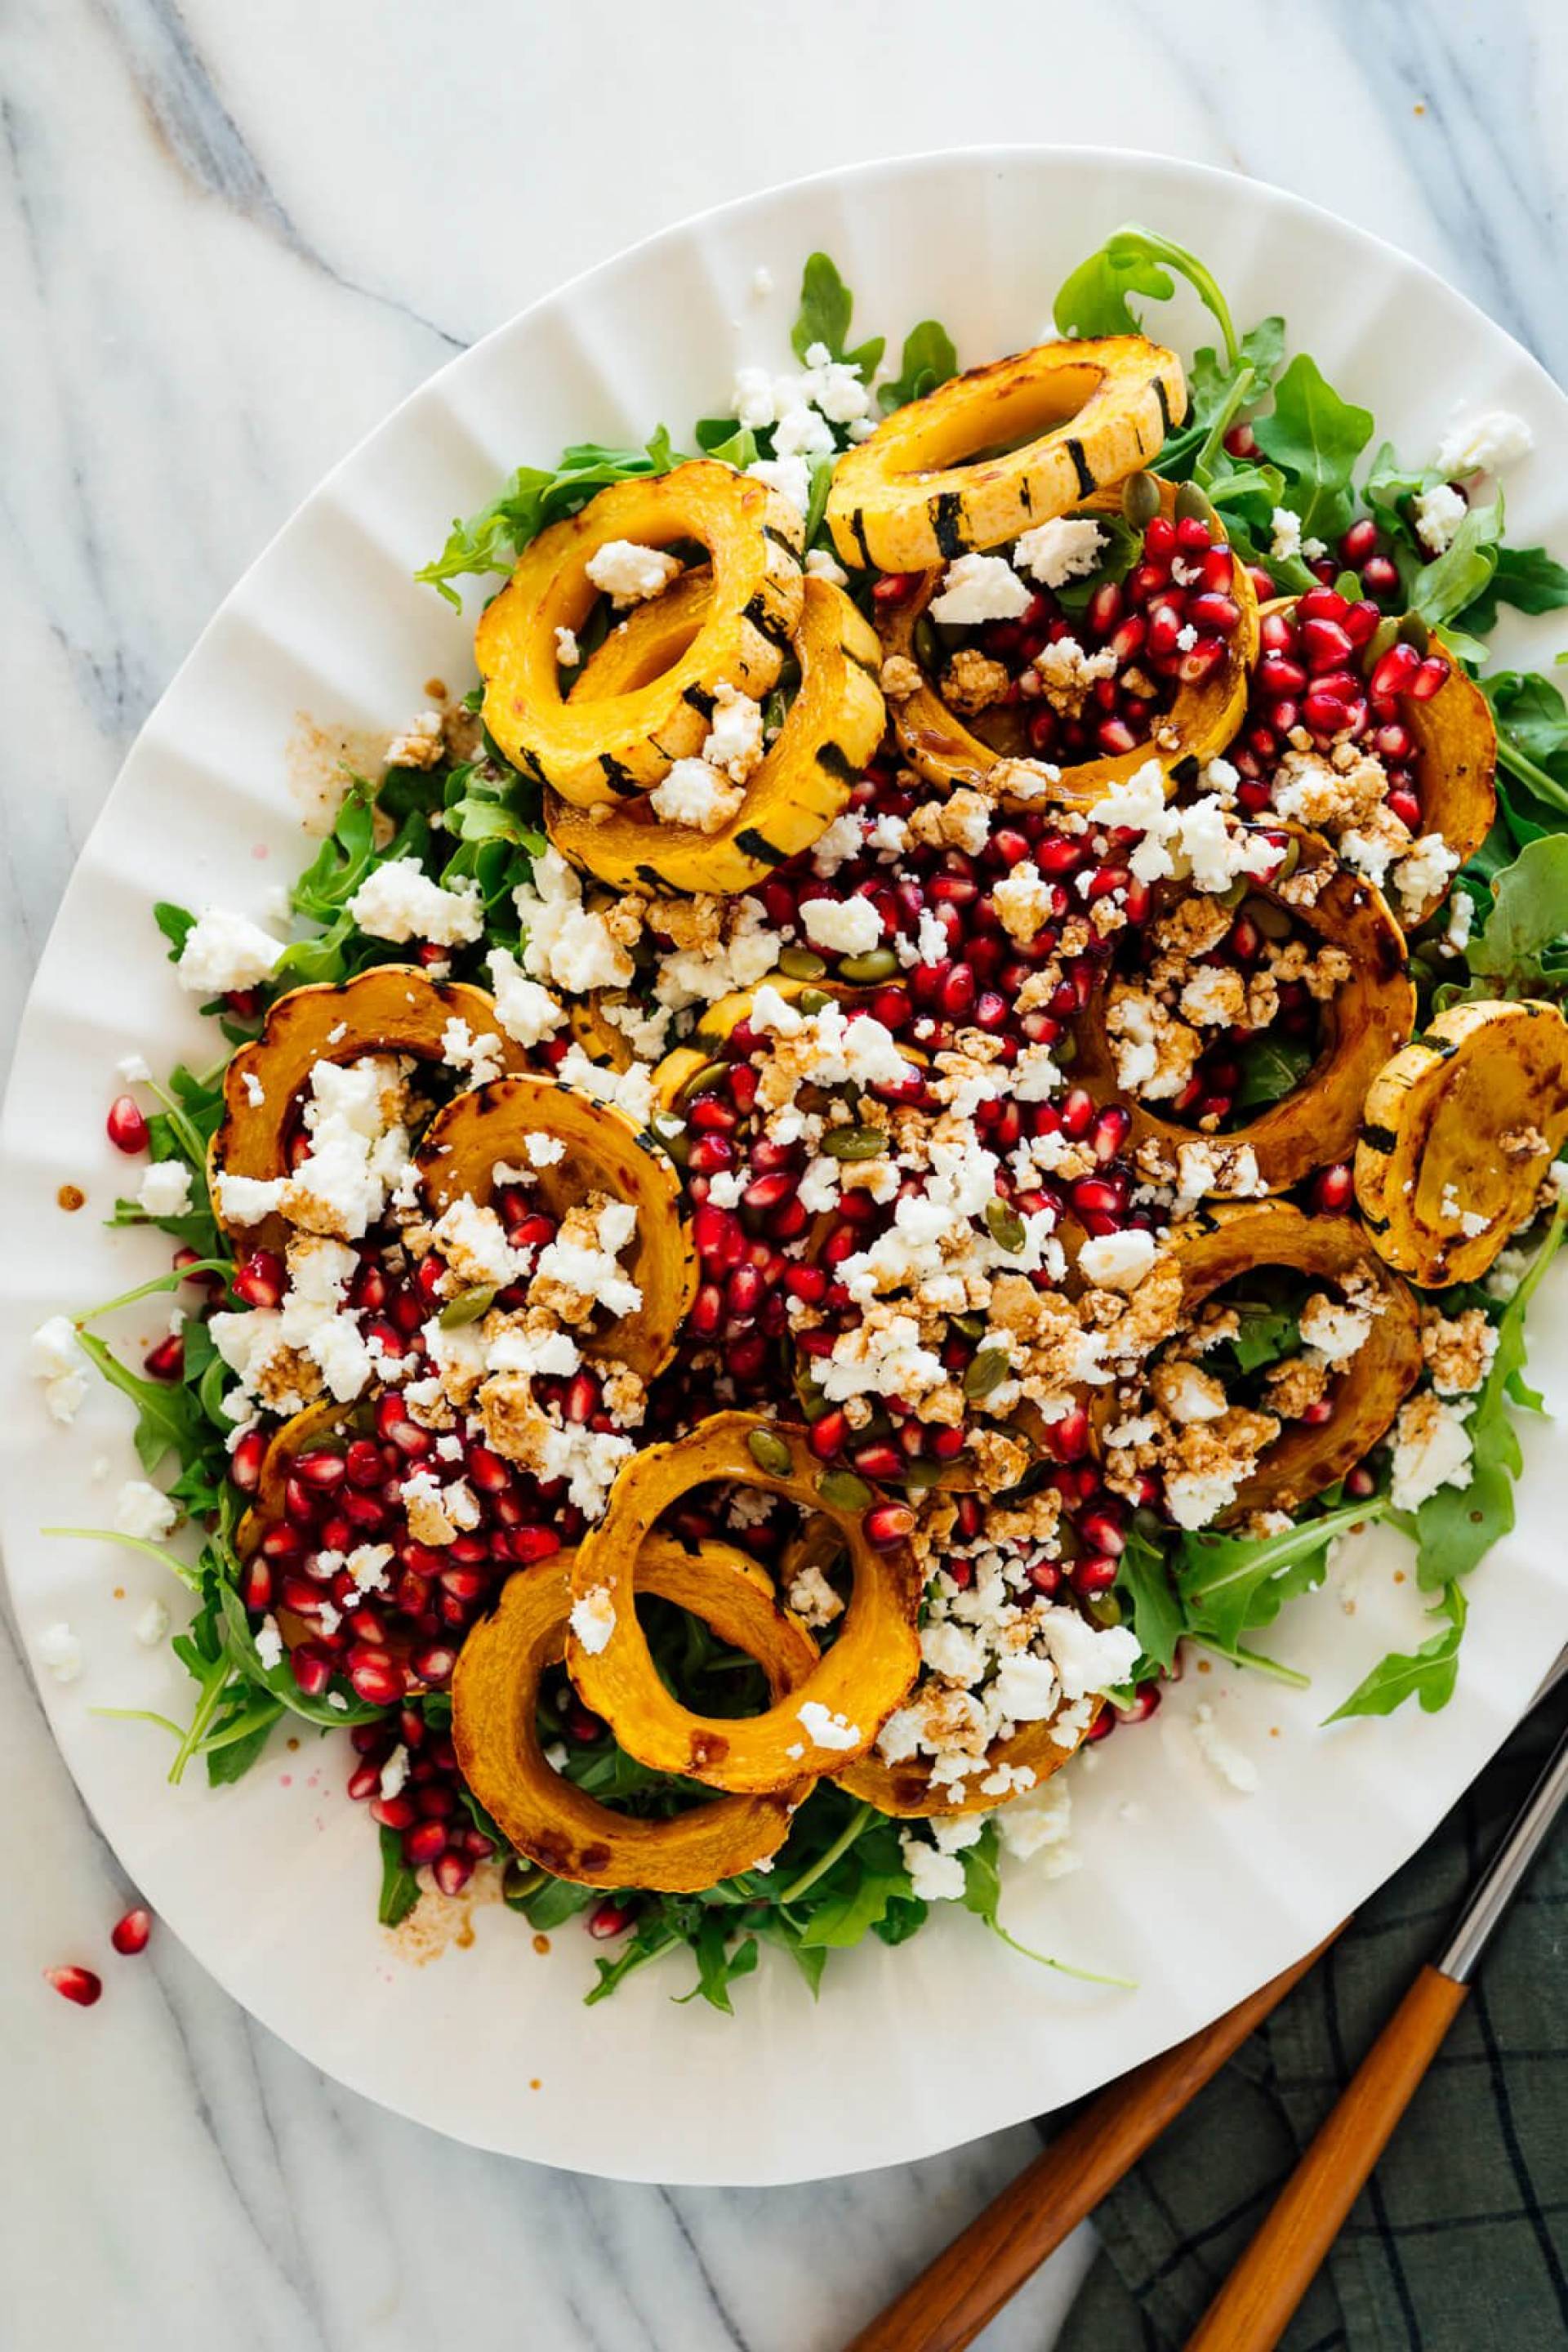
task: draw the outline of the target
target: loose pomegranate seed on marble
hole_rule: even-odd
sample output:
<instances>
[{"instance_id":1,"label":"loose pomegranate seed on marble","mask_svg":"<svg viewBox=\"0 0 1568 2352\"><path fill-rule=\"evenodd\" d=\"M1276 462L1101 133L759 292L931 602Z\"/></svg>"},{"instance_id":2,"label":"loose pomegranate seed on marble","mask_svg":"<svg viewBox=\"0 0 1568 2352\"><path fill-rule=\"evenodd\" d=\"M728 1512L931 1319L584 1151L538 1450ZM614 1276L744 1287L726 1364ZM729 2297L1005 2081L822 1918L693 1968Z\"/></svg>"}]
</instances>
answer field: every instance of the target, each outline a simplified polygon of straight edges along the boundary
<instances>
[{"instance_id":1,"label":"loose pomegranate seed on marble","mask_svg":"<svg viewBox=\"0 0 1568 2352\"><path fill-rule=\"evenodd\" d=\"M147 1150L149 1139L148 1121L132 1096L126 1094L115 1098L106 1118L106 1130L110 1139L119 1150L128 1155L136 1155Z\"/></svg>"}]
</instances>

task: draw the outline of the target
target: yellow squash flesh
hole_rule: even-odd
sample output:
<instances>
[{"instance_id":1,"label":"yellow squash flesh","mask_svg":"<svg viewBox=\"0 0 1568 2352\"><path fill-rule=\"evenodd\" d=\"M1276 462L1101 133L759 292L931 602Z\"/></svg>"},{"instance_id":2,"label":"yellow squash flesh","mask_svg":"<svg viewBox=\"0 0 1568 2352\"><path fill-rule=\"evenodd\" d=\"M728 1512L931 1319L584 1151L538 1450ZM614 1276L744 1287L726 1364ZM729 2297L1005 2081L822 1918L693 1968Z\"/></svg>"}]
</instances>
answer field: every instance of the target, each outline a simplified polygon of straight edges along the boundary
<instances>
[{"instance_id":1,"label":"yellow squash flesh","mask_svg":"<svg viewBox=\"0 0 1568 2352\"><path fill-rule=\"evenodd\" d=\"M471 1629L461 1649L452 1684L452 1736L463 1778L519 1853L559 1877L582 1885L696 1894L764 1860L784 1844L794 1812L814 1783L796 1765L792 1780L770 1790L718 1798L668 1820L645 1820L615 1811L583 1792L546 1760L535 1718L541 1679L564 1654L573 1594L574 1555L569 1551L510 1577L494 1613ZM692 1549L657 1540L643 1547L636 1563L635 1590L668 1600L700 1618L720 1640L744 1651L763 1667L775 1702L804 1683L816 1665L816 1650L805 1630L775 1602L770 1580L746 1556L726 1546L708 1542ZM626 1577L628 1614L633 1577Z\"/></svg>"},{"instance_id":2,"label":"yellow squash flesh","mask_svg":"<svg viewBox=\"0 0 1568 2352\"><path fill-rule=\"evenodd\" d=\"M1081 504L1100 488L1149 466L1186 411L1186 391L1181 362L1173 352L1136 335L1048 342L960 375L894 413L837 462L826 517L842 561L891 573L922 570L1002 543Z\"/></svg>"},{"instance_id":3,"label":"yellow squash flesh","mask_svg":"<svg viewBox=\"0 0 1568 2352\"><path fill-rule=\"evenodd\" d=\"M757 698L774 685L802 611L801 516L763 484L714 460L700 459L658 476L611 485L575 515L547 528L525 551L509 583L486 609L476 633L477 661L485 682L484 723L512 763L577 806L588 809L649 790L680 759L700 751L720 683ZM678 658L650 681L595 701L561 695L556 632L583 629L599 597L585 567L599 550L618 540L657 549L697 541L710 558L706 613Z\"/></svg>"},{"instance_id":4,"label":"yellow squash flesh","mask_svg":"<svg viewBox=\"0 0 1568 2352\"><path fill-rule=\"evenodd\" d=\"M1568 1130L1568 1024L1553 1003L1522 1001L1458 1004L1436 1016L1422 1035L1388 1061L1369 1088L1354 1169L1356 1197L1381 1257L1426 1287L1479 1280L1533 1208L1545 1175ZM1482 1221L1467 1234L1465 1219Z\"/></svg>"},{"instance_id":5,"label":"yellow squash flesh","mask_svg":"<svg viewBox=\"0 0 1568 2352\"><path fill-rule=\"evenodd\" d=\"M794 643L801 671L800 688L774 741L743 788L743 798L732 816L711 833L661 818L644 796L608 810L584 811L547 792L544 801L545 825L557 847L574 864L619 887L737 893L765 878L773 867L810 846L847 805L852 786L880 740L886 712L877 677L880 659L876 634L842 591L817 577L806 580L802 619ZM616 676L626 668L622 639L613 636L588 663L572 697L573 706L618 689L599 667L613 650ZM632 641L642 614L628 621L624 641ZM661 598L641 611L657 617Z\"/></svg>"},{"instance_id":6,"label":"yellow squash flesh","mask_svg":"<svg viewBox=\"0 0 1568 2352\"><path fill-rule=\"evenodd\" d=\"M635 1207L636 1231L621 1264L642 1292L642 1306L582 1345L584 1354L623 1361L646 1381L667 1363L695 1292L698 1270L689 1226L681 1219L681 1191L676 1171L654 1136L634 1125L623 1113L555 1079L521 1077L500 1080L460 1095L430 1122L416 1157L432 1222L454 1201L466 1196L485 1206L496 1189L497 1164L528 1165L527 1138L538 1134L565 1141L563 1157L533 1171L537 1195L557 1221L595 1190Z\"/></svg>"}]
</instances>

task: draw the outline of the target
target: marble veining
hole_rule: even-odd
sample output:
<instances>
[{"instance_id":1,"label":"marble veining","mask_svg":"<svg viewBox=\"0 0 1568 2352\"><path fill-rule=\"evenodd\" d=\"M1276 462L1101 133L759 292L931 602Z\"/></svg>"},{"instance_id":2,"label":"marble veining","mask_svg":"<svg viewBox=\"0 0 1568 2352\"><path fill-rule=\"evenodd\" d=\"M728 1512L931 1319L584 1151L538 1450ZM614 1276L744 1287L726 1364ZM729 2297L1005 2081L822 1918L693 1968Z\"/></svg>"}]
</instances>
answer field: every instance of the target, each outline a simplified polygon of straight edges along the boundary
<instances>
[{"instance_id":1,"label":"marble veining","mask_svg":"<svg viewBox=\"0 0 1568 2352\"><path fill-rule=\"evenodd\" d=\"M666 220L807 170L950 143L1065 140L1164 150L1273 179L1377 229L1453 278L1560 373L1568 370L1558 256L1568 23L1548 0L1326 2L1215 0L1054 13L1048 47L1023 0L904 0L895 41L880 13L779 0L755 38L713 0L670 0L652 13L593 0L545 14L480 0L458 13L407 0L271 0L263 11L185 0L13 0L0 26L0 215L4 841L0 877L0 1038L8 1049L28 977L79 846L128 744L214 605L327 466L441 361L558 280ZM830 2352L1033 2152L1033 2135L1017 2129L916 2166L784 2191L656 2190L555 2173L451 2145L336 2087L258 2029L162 1932L142 1961L101 1958L127 1890L52 1748L26 1675L1 1634L0 1975L10 2021L0 2071L8 2132L0 2202L0 2332L10 2352L110 2341L119 2352L180 2352L218 2339L240 2352L408 2352L433 2343L595 2352ZM1076 2242L985 2336L990 2352L1046 2345L1088 2252ZM56 2000L38 1971L67 1956L101 1960L110 1993L89 2014ZM934 2032L963 2031L960 1986Z\"/></svg>"}]
</instances>

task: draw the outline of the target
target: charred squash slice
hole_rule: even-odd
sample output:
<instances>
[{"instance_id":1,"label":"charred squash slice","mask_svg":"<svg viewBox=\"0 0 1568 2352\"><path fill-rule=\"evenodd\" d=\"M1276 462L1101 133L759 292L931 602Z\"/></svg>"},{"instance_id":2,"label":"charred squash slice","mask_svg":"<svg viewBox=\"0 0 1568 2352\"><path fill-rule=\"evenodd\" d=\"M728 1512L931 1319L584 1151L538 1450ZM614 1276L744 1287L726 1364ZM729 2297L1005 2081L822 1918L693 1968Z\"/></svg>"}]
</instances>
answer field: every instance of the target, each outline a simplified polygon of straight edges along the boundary
<instances>
[{"instance_id":1,"label":"charred squash slice","mask_svg":"<svg viewBox=\"0 0 1568 2352\"><path fill-rule=\"evenodd\" d=\"M513 764L578 807L602 805L652 788L678 760L700 751L720 683L757 697L774 685L802 612L799 513L763 484L716 461L700 458L660 477L636 478L604 489L580 512L546 529L526 550L510 583L488 606L476 634L477 662L485 683L484 722ZM707 611L683 652L651 682L595 700L561 695L556 632L583 628L598 598L585 568L598 550L617 540L657 548L696 541L710 556ZM676 616L683 626L692 609L683 602Z\"/></svg>"},{"instance_id":2,"label":"charred squash slice","mask_svg":"<svg viewBox=\"0 0 1568 2352\"><path fill-rule=\"evenodd\" d=\"M1425 1033L1388 1062L1368 1090L1354 1168L1356 1196L1374 1245L1384 1260L1426 1287L1477 1280L1491 1265L1513 1231L1529 1218L1547 1171L1568 1131L1568 1024L1552 1003L1524 1001L1458 1004L1436 1016Z\"/></svg>"},{"instance_id":3,"label":"charred squash slice","mask_svg":"<svg viewBox=\"0 0 1568 2352\"><path fill-rule=\"evenodd\" d=\"M224 1116L209 1150L209 1175L214 1183L223 1174L271 1181L288 1173L289 1153L300 1106L318 1062L343 1065L381 1053L403 1055L439 1065L444 1056L444 1034L453 1019L462 1022L474 1038L491 1038L502 1050L507 1069L520 1071L530 1067L530 1056L500 1027L490 995L464 982L433 982L416 966L385 963L345 983L302 987L279 997L268 1011L260 1037L237 1050L224 1075ZM232 1237L253 1240L267 1228L226 1226Z\"/></svg>"},{"instance_id":4,"label":"charred squash slice","mask_svg":"<svg viewBox=\"0 0 1568 2352\"><path fill-rule=\"evenodd\" d=\"M877 635L842 591L819 578L806 580L802 617L794 646L802 669L799 688L775 740L744 787L744 798L730 820L711 833L660 818L644 797L610 810L584 811L548 791L543 801L546 827L558 848L576 865L617 886L736 893L766 877L773 866L811 845L847 805L851 787L880 740L886 711L877 679L879 659ZM588 663L572 697L573 706L614 691L599 667L612 652L617 675L627 668L625 652L644 613L657 616L661 599L631 616L623 639L614 635ZM648 677L666 666L649 655ZM634 671L627 684L644 682Z\"/></svg>"},{"instance_id":5,"label":"charred squash slice","mask_svg":"<svg viewBox=\"0 0 1568 2352\"><path fill-rule=\"evenodd\" d=\"M497 1163L526 1163L528 1136L545 1135L565 1141L564 1156L534 1172L539 1196L557 1220L595 1189L633 1205L638 1216L626 1266L643 1294L642 1306L584 1345L584 1354L616 1358L647 1381L668 1360L697 1286L696 1259L689 1228L681 1222L679 1178L655 1137L633 1125L619 1110L554 1079L520 1077L495 1081L458 1097L432 1120L416 1154L424 1192L433 1219L461 1196L487 1205L494 1190Z\"/></svg>"},{"instance_id":6,"label":"charred squash slice","mask_svg":"<svg viewBox=\"0 0 1568 2352\"><path fill-rule=\"evenodd\" d=\"M1496 814L1497 728L1485 696L1455 661L1450 663L1448 678L1436 694L1425 702L1407 700L1401 705L1401 721L1414 740L1424 832L1437 832L1463 866L1485 840ZM1452 887L1451 878L1436 890L1404 923L1411 931L1435 913ZM1290 612L1296 600L1283 597L1263 605L1260 613Z\"/></svg>"},{"instance_id":7,"label":"charred squash slice","mask_svg":"<svg viewBox=\"0 0 1568 2352\"><path fill-rule=\"evenodd\" d=\"M1100 488L1149 466L1188 405L1182 364L1173 353L1138 335L1049 342L964 373L891 414L868 439L838 458L828 496L826 517L843 562L891 573L919 570L999 544L1080 504Z\"/></svg>"},{"instance_id":8,"label":"charred squash slice","mask_svg":"<svg viewBox=\"0 0 1568 2352\"><path fill-rule=\"evenodd\" d=\"M1341 947L1351 960L1351 974L1321 1013L1324 1042L1315 1061L1290 1095L1214 1138L1159 1117L1119 1090L1102 995L1094 996L1078 1025L1073 1076L1100 1102L1123 1101L1132 1116L1130 1148L1155 1139L1172 1154L1184 1144L1208 1141L1226 1147L1252 1147L1260 1176L1270 1192L1284 1191L1321 1165L1349 1158L1360 1128L1366 1090L1387 1057L1409 1035L1416 1008L1404 937L1378 890L1343 866L1321 835L1280 825L1300 845L1293 874L1278 881L1249 883L1248 891L1279 905L1318 942Z\"/></svg>"},{"instance_id":9,"label":"charred squash slice","mask_svg":"<svg viewBox=\"0 0 1568 2352\"><path fill-rule=\"evenodd\" d=\"M1289 1268L1342 1290L1347 1283L1373 1287L1382 1302L1369 1333L1332 1390L1331 1418L1318 1425L1291 1422L1264 1454L1218 1525L1269 1507L1293 1507L1344 1475L1385 1433L1423 1368L1418 1308L1410 1288L1382 1263L1353 1218L1307 1214L1288 1202L1261 1202L1215 1206L1171 1231L1166 1246L1181 1265L1184 1326L1223 1286L1259 1267ZM1100 1402L1094 1417L1103 1426L1107 1402Z\"/></svg>"},{"instance_id":10,"label":"charred squash slice","mask_svg":"<svg viewBox=\"0 0 1568 2352\"><path fill-rule=\"evenodd\" d=\"M696 1894L766 1859L784 1842L794 1811L809 1792L813 1779L796 1767L793 1779L767 1791L721 1797L668 1820L645 1820L614 1811L584 1793L548 1763L537 1733L536 1710L541 1678L565 1653L573 1592L573 1555L568 1552L512 1576L493 1615L474 1627L462 1645L452 1684L452 1736L463 1778L518 1851L559 1877L582 1885ZM744 1651L763 1667L776 1704L806 1681L817 1659L809 1633L773 1598L771 1581L746 1556L724 1545L702 1544L693 1551L658 1540L644 1547L636 1562L635 1590L667 1599L703 1620L720 1639ZM626 1608L631 1616L633 1576L627 1570Z\"/></svg>"},{"instance_id":11,"label":"charred squash slice","mask_svg":"<svg viewBox=\"0 0 1568 2352\"><path fill-rule=\"evenodd\" d=\"M1237 561L1230 592L1242 617L1223 657L1201 682L1180 687L1160 727L1169 734L1164 746L1149 740L1129 751L1066 765L1044 795L1056 805L1088 808L1153 759L1164 769L1169 793L1174 769L1191 760L1203 764L1224 751L1246 712L1250 673L1258 651L1259 610L1248 568ZM929 571L907 596L883 609L879 621L884 654L911 661L922 675L920 688L890 704L894 730L904 755L919 774L946 790L963 786L984 790L985 779L1003 759L1029 757L1028 743L1015 710L995 713L994 741L984 739L947 706L916 653L918 625L942 585L943 573L940 569ZM1175 509L1175 485L1160 480L1161 509L1168 518ZM1114 511L1113 500L1087 500L1085 515Z\"/></svg>"},{"instance_id":12,"label":"charred squash slice","mask_svg":"<svg viewBox=\"0 0 1568 2352\"><path fill-rule=\"evenodd\" d=\"M595 1625L593 1648L574 1630L567 1646L568 1670L585 1704L608 1720L620 1745L647 1766L745 1791L780 1790L803 1769L836 1772L867 1750L915 1678L921 1657L915 1622L923 1581L908 1548L876 1549L865 1536L861 1514L828 1501L821 1491L825 1467L811 1455L805 1433L743 1412L714 1414L678 1442L648 1447L623 1465L605 1517L578 1547L572 1576L572 1596ZM781 1496L834 1522L849 1551L851 1601L838 1638L804 1681L761 1716L739 1720L700 1717L679 1704L660 1680L633 1607L635 1561L659 1517L695 1486L713 1480L737 1483Z\"/></svg>"}]
</instances>

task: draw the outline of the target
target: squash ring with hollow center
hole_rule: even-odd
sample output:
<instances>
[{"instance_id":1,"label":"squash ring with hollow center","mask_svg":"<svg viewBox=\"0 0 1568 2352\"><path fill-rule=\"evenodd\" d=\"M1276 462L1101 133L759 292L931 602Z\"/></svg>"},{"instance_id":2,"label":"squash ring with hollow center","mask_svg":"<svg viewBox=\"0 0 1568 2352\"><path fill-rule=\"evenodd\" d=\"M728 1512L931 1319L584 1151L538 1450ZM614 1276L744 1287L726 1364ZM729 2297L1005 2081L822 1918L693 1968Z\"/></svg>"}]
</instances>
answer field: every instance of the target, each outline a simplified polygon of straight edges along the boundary
<instances>
[{"instance_id":1,"label":"squash ring with hollow center","mask_svg":"<svg viewBox=\"0 0 1568 2352\"><path fill-rule=\"evenodd\" d=\"M869 437L839 457L829 488L826 517L840 558L848 564L891 572L917 571L998 546L1150 466L1188 406L1183 366L1174 353L1140 335L1052 341L967 372L892 413Z\"/></svg>"},{"instance_id":2,"label":"squash ring with hollow center","mask_svg":"<svg viewBox=\"0 0 1568 2352\"><path fill-rule=\"evenodd\" d=\"M539 1737L535 1714L541 1678L566 1652L574 1557L567 1552L511 1576L492 1615L472 1628L463 1644L452 1682L452 1736L462 1777L518 1852L558 1877L583 1885L696 1894L766 1859L784 1843L795 1810L813 1787L813 1775L795 1767L795 1778L773 1789L720 1797L667 1820L640 1819L614 1811L579 1790L547 1761ZM743 1650L762 1666L775 1703L804 1684L816 1664L816 1647L800 1622L777 1605L770 1578L744 1554L718 1542L687 1548L658 1538L643 1547L636 1562L635 1590L670 1601L701 1619L720 1639Z\"/></svg>"},{"instance_id":3,"label":"squash ring with hollow center","mask_svg":"<svg viewBox=\"0 0 1568 2352\"><path fill-rule=\"evenodd\" d=\"M1480 1278L1532 1210L1543 1179L1568 1130L1568 1025L1555 1005L1540 1001L1460 1003L1435 1016L1426 1032L1386 1063L1369 1088L1354 1166L1355 1192L1372 1238L1382 1257L1423 1286L1437 1288Z\"/></svg>"},{"instance_id":4,"label":"squash ring with hollow center","mask_svg":"<svg viewBox=\"0 0 1568 2352\"><path fill-rule=\"evenodd\" d=\"M921 1659L915 1622L924 1579L908 1546L876 1549L864 1533L861 1513L824 1497L825 1467L810 1453L805 1433L747 1412L725 1412L704 1420L684 1438L646 1448L625 1464L616 1480L605 1516L578 1546L572 1579L574 1602L585 1604L582 1624L599 1620L593 1648L583 1639L576 1612L567 1649L568 1671L585 1704L608 1721L620 1745L648 1768L704 1780L735 1791L777 1790L801 1771L837 1772L866 1752L914 1680ZM634 1563L658 1518L694 1486L711 1480L735 1483L777 1495L832 1521L849 1552L852 1585L849 1607L837 1638L805 1680L762 1715L738 1721L700 1717L679 1704L661 1682L634 1608ZM748 1441L778 1449L778 1468L765 1468Z\"/></svg>"},{"instance_id":5,"label":"squash ring with hollow center","mask_svg":"<svg viewBox=\"0 0 1568 2352\"><path fill-rule=\"evenodd\" d=\"M547 528L525 550L509 583L487 607L476 632L476 659L485 684L484 723L513 765L577 806L587 809L649 790L681 759L700 752L721 683L757 698L775 684L801 614L804 593L800 513L764 484L715 460L694 460L665 476L630 479L600 491L579 513ZM598 550L618 540L658 549L696 541L708 550L710 567L710 609L684 652L658 677L597 701L562 697L556 632L582 630L599 598L586 567Z\"/></svg>"},{"instance_id":6,"label":"squash ring with hollow center","mask_svg":"<svg viewBox=\"0 0 1568 2352\"><path fill-rule=\"evenodd\" d=\"M814 844L847 804L852 786L877 749L886 710L879 684L879 651L877 635L841 590L819 578L806 580L802 617L794 646L802 669L799 688L775 740L743 788L743 798L732 816L711 833L661 818L644 797L608 810L583 811L547 790L544 798L545 824L557 848L574 864L617 886L737 894L766 877L773 867ZM612 680L627 667L624 646L648 648L647 676L656 675L669 633L658 626L660 598L631 616L623 636L614 636L589 660L571 698L574 706L620 689ZM626 682L643 682L634 668Z\"/></svg>"},{"instance_id":7,"label":"squash ring with hollow center","mask_svg":"<svg viewBox=\"0 0 1568 2352\"><path fill-rule=\"evenodd\" d=\"M689 1228L681 1216L682 1194L675 1169L652 1133L635 1126L621 1111L555 1079L522 1076L494 1081L457 1097L429 1123L416 1157L432 1223L459 1197L488 1205L497 1187L498 1164L528 1165L527 1138L537 1134L564 1141L565 1152L552 1163L531 1171L542 1206L558 1221L594 1189L634 1207L637 1223L623 1265L642 1293L642 1305L581 1345L585 1356L614 1358L647 1381L668 1361L697 1287L697 1265Z\"/></svg>"}]
</instances>

